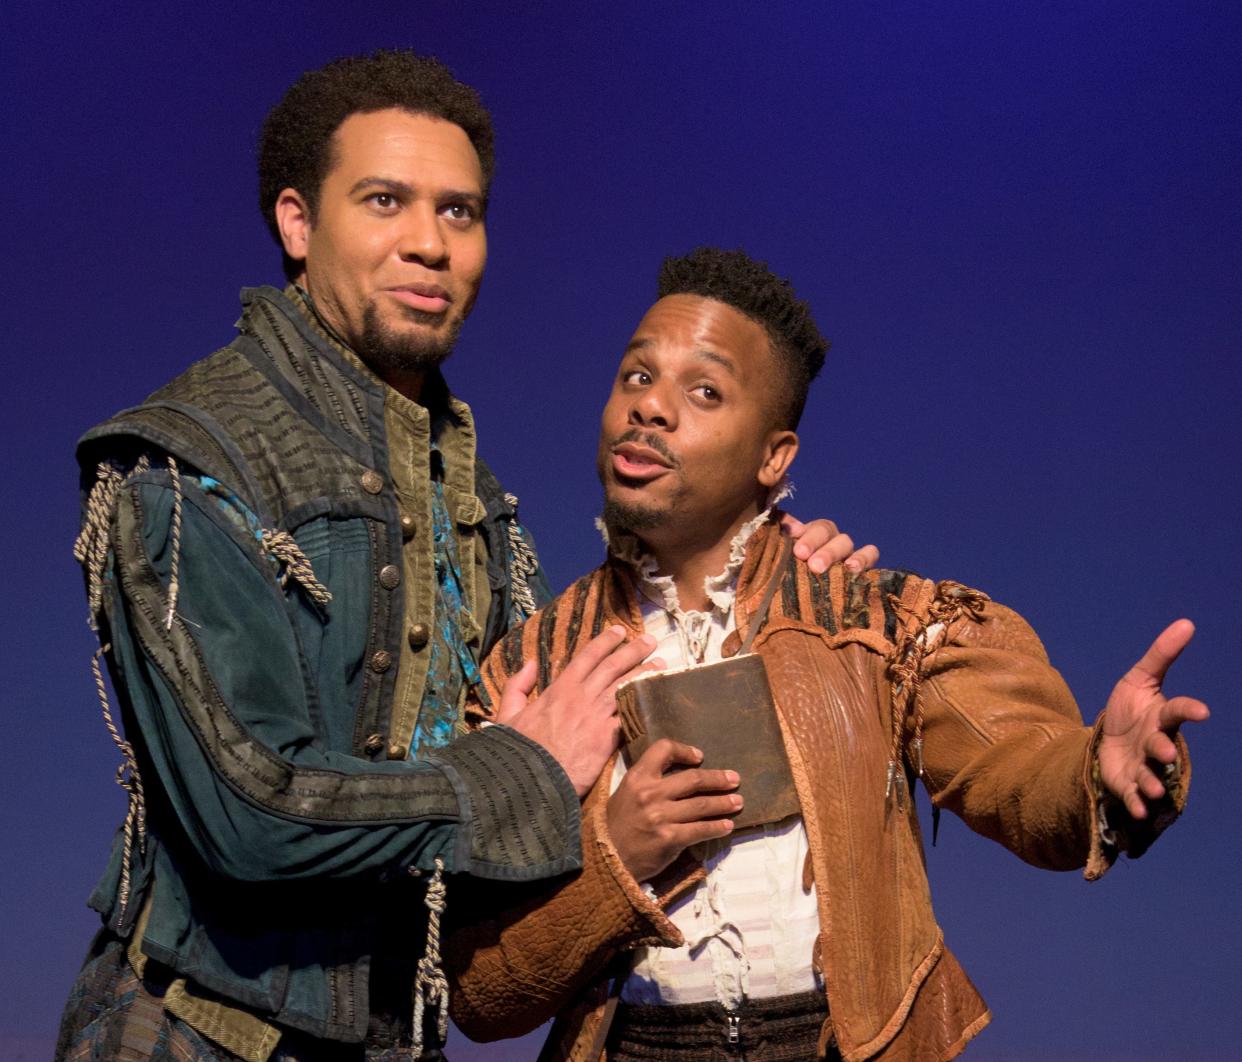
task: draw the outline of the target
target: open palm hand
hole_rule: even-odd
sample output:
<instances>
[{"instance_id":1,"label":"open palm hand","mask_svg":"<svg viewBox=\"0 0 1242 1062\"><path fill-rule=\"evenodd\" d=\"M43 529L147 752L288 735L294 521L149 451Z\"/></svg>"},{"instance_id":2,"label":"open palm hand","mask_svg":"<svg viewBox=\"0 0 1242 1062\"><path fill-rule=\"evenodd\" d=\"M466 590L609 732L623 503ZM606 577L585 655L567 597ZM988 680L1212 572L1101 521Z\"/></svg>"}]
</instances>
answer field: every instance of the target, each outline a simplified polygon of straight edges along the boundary
<instances>
[{"instance_id":1,"label":"open palm hand","mask_svg":"<svg viewBox=\"0 0 1242 1062\"><path fill-rule=\"evenodd\" d=\"M1210 715L1205 703L1185 696L1167 698L1161 689L1165 674L1194 635L1194 625L1182 618L1163 630L1144 655L1115 686L1106 707L1098 753L1101 780L1135 820L1147 818L1147 803L1165 796L1164 767L1177 761L1177 749L1173 739L1182 723L1203 721Z\"/></svg>"}]
</instances>

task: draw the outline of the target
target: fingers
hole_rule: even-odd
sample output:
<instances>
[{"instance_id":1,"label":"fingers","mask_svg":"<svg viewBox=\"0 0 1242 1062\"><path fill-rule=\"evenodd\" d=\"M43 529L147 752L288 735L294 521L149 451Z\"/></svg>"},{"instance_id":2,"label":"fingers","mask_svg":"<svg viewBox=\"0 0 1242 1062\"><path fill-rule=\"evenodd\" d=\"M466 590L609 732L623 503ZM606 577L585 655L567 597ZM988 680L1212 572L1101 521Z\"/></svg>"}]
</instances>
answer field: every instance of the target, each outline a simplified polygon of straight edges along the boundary
<instances>
[{"instance_id":1,"label":"fingers","mask_svg":"<svg viewBox=\"0 0 1242 1062\"><path fill-rule=\"evenodd\" d=\"M693 766L701 762L703 754L699 749L667 738L663 738L651 744L630 770L660 778L670 767L679 764Z\"/></svg>"},{"instance_id":2,"label":"fingers","mask_svg":"<svg viewBox=\"0 0 1242 1062\"><path fill-rule=\"evenodd\" d=\"M782 533L797 541L804 531L806 526L799 520L791 514L787 513L782 513L779 523Z\"/></svg>"},{"instance_id":3,"label":"fingers","mask_svg":"<svg viewBox=\"0 0 1242 1062\"><path fill-rule=\"evenodd\" d=\"M733 821L729 819L716 819L683 824L677 827L678 841L682 849L704 841L726 837L733 832L734 826Z\"/></svg>"},{"instance_id":4,"label":"fingers","mask_svg":"<svg viewBox=\"0 0 1242 1062\"><path fill-rule=\"evenodd\" d=\"M1194 625L1187 619L1179 619L1164 630L1155 640L1147 651L1131 670L1126 678L1143 684L1160 685L1168 669L1190 641L1194 633Z\"/></svg>"},{"instance_id":5,"label":"fingers","mask_svg":"<svg viewBox=\"0 0 1242 1062\"><path fill-rule=\"evenodd\" d=\"M671 799L680 800L698 793L722 793L736 788L739 782L739 775L733 770L711 770L698 768L679 771L664 778L664 794Z\"/></svg>"},{"instance_id":6,"label":"fingers","mask_svg":"<svg viewBox=\"0 0 1242 1062\"><path fill-rule=\"evenodd\" d=\"M782 523L794 540L794 555L808 563L808 567L814 572L821 573L833 564L842 561L853 553L853 543L849 536L839 533L836 523L825 519L819 519L804 525L799 523L796 532L789 521Z\"/></svg>"},{"instance_id":7,"label":"fingers","mask_svg":"<svg viewBox=\"0 0 1242 1062\"><path fill-rule=\"evenodd\" d=\"M834 540L840 537L837 525L830 520L820 519L804 524L788 515L782 522L782 526L794 541L794 554L801 559L807 560ZM848 550L835 559L839 560L848 554Z\"/></svg>"},{"instance_id":8,"label":"fingers","mask_svg":"<svg viewBox=\"0 0 1242 1062\"><path fill-rule=\"evenodd\" d=\"M614 624L592 639L576 653L561 675L569 677L567 681L582 681L584 677L590 673L623 642L625 635L625 628L619 624Z\"/></svg>"},{"instance_id":9,"label":"fingers","mask_svg":"<svg viewBox=\"0 0 1242 1062\"><path fill-rule=\"evenodd\" d=\"M873 544L868 544L855 551L845 562L845 568L855 572L860 572L874 567L878 561L880 555L878 547Z\"/></svg>"},{"instance_id":10,"label":"fingers","mask_svg":"<svg viewBox=\"0 0 1242 1062\"><path fill-rule=\"evenodd\" d=\"M1193 698L1180 696L1169 699L1161 708L1159 725L1162 731L1173 732L1184 722L1202 722L1210 716L1209 708L1203 702Z\"/></svg>"},{"instance_id":11,"label":"fingers","mask_svg":"<svg viewBox=\"0 0 1242 1062\"><path fill-rule=\"evenodd\" d=\"M580 676L585 691L592 697L596 697L628 678L640 672L642 664L655 648L657 640L649 634L644 634L618 647L594 664L589 670Z\"/></svg>"},{"instance_id":12,"label":"fingers","mask_svg":"<svg viewBox=\"0 0 1242 1062\"><path fill-rule=\"evenodd\" d=\"M668 664L662 657L656 656L647 659L617 679L612 684L612 689L608 692L615 696L616 688L625 683L642 675L655 671L663 670Z\"/></svg>"},{"instance_id":13,"label":"fingers","mask_svg":"<svg viewBox=\"0 0 1242 1062\"><path fill-rule=\"evenodd\" d=\"M794 555L807 563L809 569L816 574L821 574L834 564L843 562L850 571L859 572L875 566L879 558L879 549L871 543L856 550L850 535L840 532L833 520L821 519L804 524L785 513L781 521L782 528L794 541Z\"/></svg>"},{"instance_id":14,"label":"fingers","mask_svg":"<svg viewBox=\"0 0 1242 1062\"><path fill-rule=\"evenodd\" d=\"M1163 731L1157 730L1147 737L1144 743L1144 754L1147 759L1155 761L1161 764L1166 764L1174 762L1177 756L1176 746L1171 738Z\"/></svg>"},{"instance_id":15,"label":"fingers","mask_svg":"<svg viewBox=\"0 0 1242 1062\"><path fill-rule=\"evenodd\" d=\"M499 723L507 723L526 707L529 694L534 688L537 678L537 663L532 659L509 678L505 683L494 720Z\"/></svg>"},{"instance_id":16,"label":"fingers","mask_svg":"<svg viewBox=\"0 0 1242 1062\"><path fill-rule=\"evenodd\" d=\"M738 793L712 796L694 797L672 801L668 806L668 814L671 821L685 824L711 820L720 820L736 814L743 808L744 800Z\"/></svg>"},{"instance_id":17,"label":"fingers","mask_svg":"<svg viewBox=\"0 0 1242 1062\"><path fill-rule=\"evenodd\" d=\"M1136 785L1128 790L1121 798L1128 814L1135 820L1144 820L1147 816L1147 810L1146 805L1139 793Z\"/></svg>"}]
</instances>

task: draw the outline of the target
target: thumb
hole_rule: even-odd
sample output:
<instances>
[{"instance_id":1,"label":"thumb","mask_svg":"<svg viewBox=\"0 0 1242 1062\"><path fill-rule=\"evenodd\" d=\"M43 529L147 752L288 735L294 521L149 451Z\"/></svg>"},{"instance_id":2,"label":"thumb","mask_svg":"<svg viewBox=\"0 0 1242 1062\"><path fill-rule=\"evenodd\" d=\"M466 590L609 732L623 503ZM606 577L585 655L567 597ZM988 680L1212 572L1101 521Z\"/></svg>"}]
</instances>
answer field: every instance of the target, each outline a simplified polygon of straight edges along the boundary
<instances>
[{"instance_id":1,"label":"thumb","mask_svg":"<svg viewBox=\"0 0 1242 1062\"><path fill-rule=\"evenodd\" d=\"M528 697L535 687L537 675L537 661L531 660L509 678L504 686L494 721L498 723L508 723L527 707Z\"/></svg>"},{"instance_id":2,"label":"thumb","mask_svg":"<svg viewBox=\"0 0 1242 1062\"><path fill-rule=\"evenodd\" d=\"M1160 686L1168 669L1177 658L1189 642L1194 633L1194 626L1188 619L1179 619L1164 630L1156 639L1144 655L1134 666L1127 677L1144 685Z\"/></svg>"}]
</instances>

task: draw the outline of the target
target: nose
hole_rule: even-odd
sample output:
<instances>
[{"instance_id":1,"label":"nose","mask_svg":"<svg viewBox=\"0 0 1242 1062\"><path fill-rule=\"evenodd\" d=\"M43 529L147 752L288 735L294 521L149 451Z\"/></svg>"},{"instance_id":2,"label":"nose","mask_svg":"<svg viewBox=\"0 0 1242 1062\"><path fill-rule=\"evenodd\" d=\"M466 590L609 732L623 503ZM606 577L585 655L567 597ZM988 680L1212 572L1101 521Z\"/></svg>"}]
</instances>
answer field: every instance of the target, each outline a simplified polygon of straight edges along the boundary
<instances>
[{"instance_id":1,"label":"nose","mask_svg":"<svg viewBox=\"0 0 1242 1062\"><path fill-rule=\"evenodd\" d=\"M676 428L676 405L667 387L658 380L635 395L630 407L628 422L633 426L671 430Z\"/></svg>"},{"instance_id":2,"label":"nose","mask_svg":"<svg viewBox=\"0 0 1242 1062\"><path fill-rule=\"evenodd\" d=\"M441 220L433 204L425 202L418 202L405 212L397 250L403 261L415 261L430 267L442 266L448 258L448 246L441 228Z\"/></svg>"}]
</instances>

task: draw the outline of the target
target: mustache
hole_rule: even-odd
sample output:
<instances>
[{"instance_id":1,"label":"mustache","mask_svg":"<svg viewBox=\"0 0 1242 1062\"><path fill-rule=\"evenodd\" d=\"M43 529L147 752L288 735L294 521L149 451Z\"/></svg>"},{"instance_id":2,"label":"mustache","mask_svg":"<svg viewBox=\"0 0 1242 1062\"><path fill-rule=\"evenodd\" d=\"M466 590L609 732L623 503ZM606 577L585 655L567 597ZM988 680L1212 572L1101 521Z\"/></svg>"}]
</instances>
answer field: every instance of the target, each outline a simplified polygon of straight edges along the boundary
<instances>
[{"instance_id":1,"label":"mustache","mask_svg":"<svg viewBox=\"0 0 1242 1062\"><path fill-rule=\"evenodd\" d=\"M650 448L662 456L675 469L680 467L680 462L674 453L669 449L664 441L656 433L644 432L636 428L631 428L612 440L609 445L610 450L619 445L633 442Z\"/></svg>"}]
</instances>

